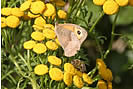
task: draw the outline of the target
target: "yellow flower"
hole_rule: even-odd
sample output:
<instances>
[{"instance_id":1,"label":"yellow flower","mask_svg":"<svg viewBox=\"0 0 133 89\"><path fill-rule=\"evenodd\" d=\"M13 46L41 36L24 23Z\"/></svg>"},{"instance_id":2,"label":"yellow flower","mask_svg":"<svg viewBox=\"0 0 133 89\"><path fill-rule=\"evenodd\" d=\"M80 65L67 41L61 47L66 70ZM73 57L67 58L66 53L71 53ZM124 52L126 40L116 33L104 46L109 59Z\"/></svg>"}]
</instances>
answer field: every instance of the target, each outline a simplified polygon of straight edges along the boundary
<instances>
[{"instance_id":1,"label":"yellow flower","mask_svg":"<svg viewBox=\"0 0 133 89\"><path fill-rule=\"evenodd\" d=\"M47 47L51 50L55 50L59 47L58 46L55 42L51 41L47 41L46 44Z\"/></svg>"},{"instance_id":2,"label":"yellow flower","mask_svg":"<svg viewBox=\"0 0 133 89\"><path fill-rule=\"evenodd\" d=\"M12 8L11 13L11 14L15 16L20 17L24 15L24 12L19 9L21 8Z\"/></svg>"},{"instance_id":3,"label":"yellow flower","mask_svg":"<svg viewBox=\"0 0 133 89\"><path fill-rule=\"evenodd\" d=\"M42 32L36 31L34 32L32 32L31 36L34 40L41 41L45 39L45 38Z\"/></svg>"},{"instance_id":4,"label":"yellow flower","mask_svg":"<svg viewBox=\"0 0 133 89\"><path fill-rule=\"evenodd\" d=\"M99 74L101 77L105 79L107 75L106 72L106 68L102 67L97 68L99 69Z\"/></svg>"},{"instance_id":5,"label":"yellow flower","mask_svg":"<svg viewBox=\"0 0 133 89\"><path fill-rule=\"evenodd\" d=\"M106 68L106 65L102 59L96 59L96 63L98 64L98 67L102 67Z\"/></svg>"},{"instance_id":6,"label":"yellow flower","mask_svg":"<svg viewBox=\"0 0 133 89\"><path fill-rule=\"evenodd\" d=\"M44 24L46 24L46 21L41 17L37 17L34 22L35 25L42 26L43 28Z\"/></svg>"},{"instance_id":7,"label":"yellow flower","mask_svg":"<svg viewBox=\"0 0 133 89\"><path fill-rule=\"evenodd\" d=\"M32 2L31 5L30 9L32 13L37 14L42 13L45 8L45 4L41 1L34 1L36 2Z\"/></svg>"},{"instance_id":8,"label":"yellow flower","mask_svg":"<svg viewBox=\"0 0 133 89\"><path fill-rule=\"evenodd\" d=\"M109 14L107 15L111 15L117 13L119 9L119 5L113 0L107 0L103 5L103 9L104 13Z\"/></svg>"},{"instance_id":9,"label":"yellow flower","mask_svg":"<svg viewBox=\"0 0 133 89\"><path fill-rule=\"evenodd\" d=\"M67 13L65 11L61 10L59 10L58 13L58 17L61 19L66 19L67 17Z\"/></svg>"},{"instance_id":10,"label":"yellow flower","mask_svg":"<svg viewBox=\"0 0 133 89\"><path fill-rule=\"evenodd\" d=\"M64 74L64 79L63 77L64 83L68 86L70 86L72 83L72 75L70 73L66 72Z\"/></svg>"},{"instance_id":11,"label":"yellow flower","mask_svg":"<svg viewBox=\"0 0 133 89\"><path fill-rule=\"evenodd\" d=\"M79 88L82 88L84 84L82 80L79 76L75 75L73 79L74 83L75 86Z\"/></svg>"},{"instance_id":12,"label":"yellow flower","mask_svg":"<svg viewBox=\"0 0 133 89\"><path fill-rule=\"evenodd\" d=\"M105 73L104 76L101 76L105 79L103 80L112 81L113 79L113 78L111 70L107 68Z\"/></svg>"},{"instance_id":13,"label":"yellow flower","mask_svg":"<svg viewBox=\"0 0 133 89\"><path fill-rule=\"evenodd\" d=\"M20 24L20 21L18 17L14 16L8 16L6 19L6 23L8 27L15 28Z\"/></svg>"},{"instance_id":14,"label":"yellow flower","mask_svg":"<svg viewBox=\"0 0 133 89\"><path fill-rule=\"evenodd\" d=\"M87 84L92 84L93 82L91 78L85 73L83 73L83 78L84 82L89 83Z\"/></svg>"},{"instance_id":15,"label":"yellow flower","mask_svg":"<svg viewBox=\"0 0 133 89\"><path fill-rule=\"evenodd\" d=\"M112 82L109 81L108 84L108 89L112 89Z\"/></svg>"},{"instance_id":16,"label":"yellow flower","mask_svg":"<svg viewBox=\"0 0 133 89\"><path fill-rule=\"evenodd\" d=\"M6 18L5 17L1 17L1 28L3 28L7 26L6 22Z\"/></svg>"},{"instance_id":17,"label":"yellow flower","mask_svg":"<svg viewBox=\"0 0 133 89\"><path fill-rule=\"evenodd\" d=\"M43 16L51 16L56 12L55 9L55 8L52 4L48 3L46 5L46 9L43 14L45 15Z\"/></svg>"},{"instance_id":18,"label":"yellow flower","mask_svg":"<svg viewBox=\"0 0 133 89\"><path fill-rule=\"evenodd\" d=\"M76 69L75 70L76 75L79 75L77 76L82 77L83 73Z\"/></svg>"},{"instance_id":19,"label":"yellow flower","mask_svg":"<svg viewBox=\"0 0 133 89\"><path fill-rule=\"evenodd\" d=\"M106 0L93 0L93 3L97 5L103 5L104 4Z\"/></svg>"},{"instance_id":20,"label":"yellow flower","mask_svg":"<svg viewBox=\"0 0 133 89\"><path fill-rule=\"evenodd\" d=\"M25 49L31 49L35 46L36 42L32 40L24 42L23 46L24 46Z\"/></svg>"},{"instance_id":21,"label":"yellow flower","mask_svg":"<svg viewBox=\"0 0 133 89\"><path fill-rule=\"evenodd\" d=\"M28 12L28 16L31 18L35 18L41 16L39 15L35 15L30 12Z\"/></svg>"},{"instance_id":22,"label":"yellow flower","mask_svg":"<svg viewBox=\"0 0 133 89\"><path fill-rule=\"evenodd\" d=\"M58 68L51 68L49 71L50 78L53 80L54 80L58 81L63 79L63 75L62 71Z\"/></svg>"},{"instance_id":23,"label":"yellow flower","mask_svg":"<svg viewBox=\"0 0 133 89\"><path fill-rule=\"evenodd\" d=\"M58 65L57 66L61 65L61 59L55 56L48 56L48 62L49 62L54 65Z\"/></svg>"},{"instance_id":24,"label":"yellow flower","mask_svg":"<svg viewBox=\"0 0 133 89\"><path fill-rule=\"evenodd\" d=\"M44 24L44 28L47 28L53 30L55 29L53 25L51 24Z\"/></svg>"},{"instance_id":25,"label":"yellow flower","mask_svg":"<svg viewBox=\"0 0 133 89\"><path fill-rule=\"evenodd\" d=\"M69 73L73 75L75 75L75 71L76 73L74 66L73 65L69 63L65 63L64 66L64 71Z\"/></svg>"},{"instance_id":26,"label":"yellow flower","mask_svg":"<svg viewBox=\"0 0 133 89\"><path fill-rule=\"evenodd\" d=\"M31 26L35 29L33 30L37 30L35 31L39 30L40 30L40 31L44 29L42 26L35 25Z\"/></svg>"},{"instance_id":27,"label":"yellow flower","mask_svg":"<svg viewBox=\"0 0 133 89\"><path fill-rule=\"evenodd\" d=\"M45 53L47 49L45 45L41 43L37 43L33 48L33 51L38 54L40 54Z\"/></svg>"},{"instance_id":28,"label":"yellow flower","mask_svg":"<svg viewBox=\"0 0 133 89\"><path fill-rule=\"evenodd\" d=\"M58 39L56 37L55 41L59 46L60 44L60 43Z\"/></svg>"},{"instance_id":29,"label":"yellow flower","mask_svg":"<svg viewBox=\"0 0 133 89\"><path fill-rule=\"evenodd\" d=\"M99 80L97 84L98 88L99 89L107 89L106 81L105 83L103 80Z\"/></svg>"},{"instance_id":30,"label":"yellow flower","mask_svg":"<svg viewBox=\"0 0 133 89\"><path fill-rule=\"evenodd\" d=\"M133 0L129 0L129 5L133 6Z\"/></svg>"},{"instance_id":31,"label":"yellow flower","mask_svg":"<svg viewBox=\"0 0 133 89\"><path fill-rule=\"evenodd\" d=\"M7 16L11 15L11 9L13 9L8 7L6 8L2 8L1 10L1 14Z\"/></svg>"},{"instance_id":32,"label":"yellow flower","mask_svg":"<svg viewBox=\"0 0 133 89\"><path fill-rule=\"evenodd\" d=\"M54 39L56 36L55 32L53 30L49 29L44 29L43 32L44 36L49 39Z\"/></svg>"},{"instance_id":33,"label":"yellow flower","mask_svg":"<svg viewBox=\"0 0 133 89\"><path fill-rule=\"evenodd\" d=\"M21 11L25 11L30 8L30 6L32 2L30 1L25 1L22 5L21 3L20 9Z\"/></svg>"},{"instance_id":34,"label":"yellow flower","mask_svg":"<svg viewBox=\"0 0 133 89\"><path fill-rule=\"evenodd\" d=\"M129 0L115 0L118 5L121 6L126 6L128 4Z\"/></svg>"},{"instance_id":35,"label":"yellow flower","mask_svg":"<svg viewBox=\"0 0 133 89\"><path fill-rule=\"evenodd\" d=\"M62 6L60 7L65 6L65 2L62 0L50 0L50 1L55 3L57 6Z\"/></svg>"},{"instance_id":36,"label":"yellow flower","mask_svg":"<svg viewBox=\"0 0 133 89\"><path fill-rule=\"evenodd\" d=\"M37 64L39 65L35 66L34 71L35 74L39 75L43 75L47 73L48 73L48 69L47 65L41 64Z\"/></svg>"}]
</instances>

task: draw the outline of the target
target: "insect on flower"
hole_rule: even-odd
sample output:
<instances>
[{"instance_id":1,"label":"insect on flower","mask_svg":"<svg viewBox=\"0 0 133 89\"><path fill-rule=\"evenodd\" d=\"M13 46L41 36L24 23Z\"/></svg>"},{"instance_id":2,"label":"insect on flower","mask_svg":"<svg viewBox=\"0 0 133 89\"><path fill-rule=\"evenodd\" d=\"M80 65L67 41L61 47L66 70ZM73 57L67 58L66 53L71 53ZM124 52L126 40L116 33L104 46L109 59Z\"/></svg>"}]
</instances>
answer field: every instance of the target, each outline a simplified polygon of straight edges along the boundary
<instances>
[{"instance_id":1,"label":"insect on flower","mask_svg":"<svg viewBox=\"0 0 133 89\"><path fill-rule=\"evenodd\" d=\"M76 60L72 60L71 63L75 68L82 72L85 72L86 71L86 67L84 62L78 59L74 59Z\"/></svg>"}]
</instances>

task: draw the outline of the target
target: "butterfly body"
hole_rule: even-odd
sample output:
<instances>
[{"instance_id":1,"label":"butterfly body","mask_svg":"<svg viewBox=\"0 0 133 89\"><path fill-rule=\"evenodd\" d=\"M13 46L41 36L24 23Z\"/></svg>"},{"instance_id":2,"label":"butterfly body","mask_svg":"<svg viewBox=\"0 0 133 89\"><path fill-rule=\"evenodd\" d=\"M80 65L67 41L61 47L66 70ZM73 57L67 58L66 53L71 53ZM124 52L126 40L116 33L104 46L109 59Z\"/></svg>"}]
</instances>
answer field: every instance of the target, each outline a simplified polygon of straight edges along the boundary
<instances>
[{"instance_id":1,"label":"butterfly body","mask_svg":"<svg viewBox=\"0 0 133 89\"><path fill-rule=\"evenodd\" d=\"M80 50L80 47L84 40L86 39L87 35L87 34L86 30L79 26L74 24L56 24L55 28L55 32L59 41L61 45L64 50L65 56L69 57L73 56L78 52L76 51Z\"/></svg>"}]
</instances>

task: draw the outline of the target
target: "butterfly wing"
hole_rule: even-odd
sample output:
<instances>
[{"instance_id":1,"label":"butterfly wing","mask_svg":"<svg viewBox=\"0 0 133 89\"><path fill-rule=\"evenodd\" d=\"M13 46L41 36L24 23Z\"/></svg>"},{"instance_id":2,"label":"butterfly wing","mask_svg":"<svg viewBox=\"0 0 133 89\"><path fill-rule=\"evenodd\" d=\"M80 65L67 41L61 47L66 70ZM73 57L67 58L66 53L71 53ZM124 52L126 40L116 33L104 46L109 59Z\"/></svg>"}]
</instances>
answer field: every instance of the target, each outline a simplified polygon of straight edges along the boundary
<instances>
[{"instance_id":1,"label":"butterfly wing","mask_svg":"<svg viewBox=\"0 0 133 89\"><path fill-rule=\"evenodd\" d=\"M86 30L77 25L73 24L56 24L55 27L55 32L59 41L61 45L64 50L65 54L65 56L69 57L73 56L78 52L76 51L80 50L80 46L86 38L87 37L87 33ZM77 26L83 31L82 34L83 32L83 37L81 37L80 41L74 33L74 29L76 25Z\"/></svg>"},{"instance_id":2,"label":"butterfly wing","mask_svg":"<svg viewBox=\"0 0 133 89\"><path fill-rule=\"evenodd\" d=\"M80 50L80 41L79 41L74 33L71 33L71 39L72 39L65 48L64 50L65 52L65 56L69 57L73 56L78 52L76 51Z\"/></svg>"},{"instance_id":3,"label":"butterfly wing","mask_svg":"<svg viewBox=\"0 0 133 89\"><path fill-rule=\"evenodd\" d=\"M60 43L63 49L65 49L65 48L71 40L71 31L66 29L67 28L62 28L62 25L56 25L55 28L55 32Z\"/></svg>"},{"instance_id":4,"label":"butterfly wing","mask_svg":"<svg viewBox=\"0 0 133 89\"><path fill-rule=\"evenodd\" d=\"M81 45L87 37L88 33L87 32L85 29L77 25L74 25L78 28L80 28L82 35L80 39L79 38L80 44Z\"/></svg>"}]
</instances>

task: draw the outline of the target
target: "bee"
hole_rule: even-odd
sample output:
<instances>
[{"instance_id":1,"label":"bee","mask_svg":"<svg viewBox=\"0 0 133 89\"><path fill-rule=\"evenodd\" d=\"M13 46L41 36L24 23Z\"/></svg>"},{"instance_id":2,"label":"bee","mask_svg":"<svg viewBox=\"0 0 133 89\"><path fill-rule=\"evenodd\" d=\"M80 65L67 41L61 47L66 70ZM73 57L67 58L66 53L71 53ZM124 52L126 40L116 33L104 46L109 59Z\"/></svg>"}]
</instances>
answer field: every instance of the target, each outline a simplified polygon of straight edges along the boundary
<instances>
[{"instance_id":1,"label":"bee","mask_svg":"<svg viewBox=\"0 0 133 89\"><path fill-rule=\"evenodd\" d=\"M78 59L74 59L76 60L72 60L71 63L75 68L82 72L86 72L86 67L84 62Z\"/></svg>"}]
</instances>

